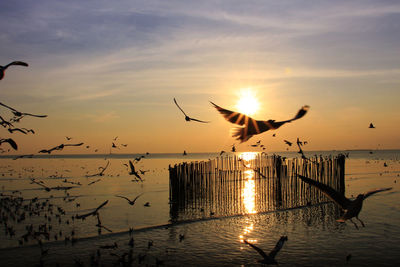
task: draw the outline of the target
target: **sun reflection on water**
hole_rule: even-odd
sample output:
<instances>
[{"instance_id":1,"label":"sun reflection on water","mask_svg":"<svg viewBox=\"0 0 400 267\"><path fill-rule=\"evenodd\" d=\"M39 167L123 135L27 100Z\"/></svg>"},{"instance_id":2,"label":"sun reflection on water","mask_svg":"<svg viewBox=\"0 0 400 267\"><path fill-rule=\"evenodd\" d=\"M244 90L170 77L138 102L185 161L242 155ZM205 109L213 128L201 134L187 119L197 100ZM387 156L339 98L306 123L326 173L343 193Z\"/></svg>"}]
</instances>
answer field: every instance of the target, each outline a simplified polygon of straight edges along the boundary
<instances>
[{"instance_id":1,"label":"sun reflection on water","mask_svg":"<svg viewBox=\"0 0 400 267\"><path fill-rule=\"evenodd\" d=\"M255 199L256 195L255 188L255 174L253 169L251 169L251 163L250 161L256 158L256 153L246 152L239 155L239 157L243 160L244 164L248 169L244 171L245 179L243 188L241 194L242 200L247 214L253 214L257 213L255 206ZM249 239L246 236L252 232L254 228L254 224L246 219L246 224L243 229L241 234L239 235L239 239L243 244L243 240L248 240L248 241L256 244L257 240Z\"/></svg>"}]
</instances>

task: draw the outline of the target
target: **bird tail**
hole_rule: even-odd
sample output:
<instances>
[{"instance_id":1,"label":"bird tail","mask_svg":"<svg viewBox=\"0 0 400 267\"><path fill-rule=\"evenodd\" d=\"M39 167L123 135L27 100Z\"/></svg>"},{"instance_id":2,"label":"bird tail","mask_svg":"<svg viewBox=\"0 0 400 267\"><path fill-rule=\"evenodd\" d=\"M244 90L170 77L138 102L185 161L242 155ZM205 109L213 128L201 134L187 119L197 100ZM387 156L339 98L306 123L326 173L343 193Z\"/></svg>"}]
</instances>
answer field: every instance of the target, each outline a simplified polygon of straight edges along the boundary
<instances>
[{"instance_id":1,"label":"bird tail","mask_svg":"<svg viewBox=\"0 0 400 267\"><path fill-rule=\"evenodd\" d=\"M246 142L248 140L252 137L252 135L248 135L245 130L246 130L246 127L234 127L236 128L232 128L232 137L236 137L236 140L240 140L240 143Z\"/></svg>"}]
</instances>

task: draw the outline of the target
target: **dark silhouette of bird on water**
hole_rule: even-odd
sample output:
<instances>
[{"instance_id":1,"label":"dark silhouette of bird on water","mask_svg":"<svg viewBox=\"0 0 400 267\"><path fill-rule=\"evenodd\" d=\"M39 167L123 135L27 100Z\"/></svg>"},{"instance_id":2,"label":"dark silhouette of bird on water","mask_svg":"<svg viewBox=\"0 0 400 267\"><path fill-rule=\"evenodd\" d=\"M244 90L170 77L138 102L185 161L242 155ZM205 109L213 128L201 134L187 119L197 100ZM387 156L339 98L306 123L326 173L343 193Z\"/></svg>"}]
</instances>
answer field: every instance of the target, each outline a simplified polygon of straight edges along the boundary
<instances>
[{"instance_id":1,"label":"dark silhouette of bird on water","mask_svg":"<svg viewBox=\"0 0 400 267\"><path fill-rule=\"evenodd\" d=\"M263 258L262 260L259 260L257 261L263 264L273 264L277 265L278 263L275 259L276 256L279 251L280 251L284 244L284 242L288 240L287 236L281 236L274 248L268 255L260 248L250 243L246 240L244 240L244 243L248 244L250 246L258 252Z\"/></svg>"},{"instance_id":2,"label":"dark silhouette of bird on water","mask_svg":"<svg viewBox=\"0 0 400 267\"><path fill-rule=\"evenodd\" d=\"M307 105L303 106L293 118L288 120L282 121L269 120L265 121L260 120L256 120L244 114L237 112L228 110L221 107L217 105L210 101L210 102L223 116L227 120L232 123L242 126L235 128L232 136L237 138L241 143L246 141L250 139L254 135L270 130L275 130L277 129L286 123L302 118L306 114L310 107Z\"/></svg>"},{"instance_id":3,"label":"dark silhouette of bird on water","mask_svg":"<svg viewBox=\"0 0 400 267\"><path fill-rule=\"evenodd\" d=\"M209 123L209 121L204 121L189 117L178 104L175 98L174 97L174 101L176 105L181 111L185 116L185 120L189 122L190 121L195 121L203 123Z\"/></svg>"},{"instance_id":4,"label":"dark silhouette of bird on water","mask_svg":"<svg viewBox=\"0 0 400 267\"><path fill-rule=\"evenodd\" d=\"M130 170L129 175L134 175L138 180L143 181L143 180L135 169L133 162L130 160L129 159L129 164Z\"/></svg>"},{"instance_id":5,"label":"dark silhouette of bird on water","mask_svg":"<svg viewBox=\"0 0 400 267\"><path fill-rule=\"evenodd\" d=\"M21 61L14 61L4 66L0 66L0 80L2 80L4 76L6 69L11 66L23 66L27 67L30 66L26 63Z\"/></svg>"},{"instance_id":6,"label":"dark silhouette of bird on water","mask_svg":"<svg viewBox=\"0 0 400 267\"><path fill-rule=\"evenodd\" d=\"M384 188L373 190L363 194L359 194L353 201L347 198L341 193L337 191L329 186L311 179L307 177L297 174L300 179L308 184L316 187L320 190L341 207L345 212L342 217L337 220L339 222L344 222L349 219L355 226L357 230L358 228L356 223L352 221L353 216L360 222L363 227L365 227L364 223L358 217L359 214L362 208L363 201L370 196L374 194L379 192L391 190L393 188Z\"/></svg>"},{"instance_id":7,"label":"dark silhouette of bird on water","mask_svg":"<svg viewBox=\"0 0 400 267\"><path fill-rule=\"evenodd\" d=\"M127 200L129 204L133 206L138 198L142 195L144 195L142 194L144 193L140 194L137 196L132 200L131 200L128 198L124 196L116 195L116 197L119 197Z\"/></svg>"}]
</instances>

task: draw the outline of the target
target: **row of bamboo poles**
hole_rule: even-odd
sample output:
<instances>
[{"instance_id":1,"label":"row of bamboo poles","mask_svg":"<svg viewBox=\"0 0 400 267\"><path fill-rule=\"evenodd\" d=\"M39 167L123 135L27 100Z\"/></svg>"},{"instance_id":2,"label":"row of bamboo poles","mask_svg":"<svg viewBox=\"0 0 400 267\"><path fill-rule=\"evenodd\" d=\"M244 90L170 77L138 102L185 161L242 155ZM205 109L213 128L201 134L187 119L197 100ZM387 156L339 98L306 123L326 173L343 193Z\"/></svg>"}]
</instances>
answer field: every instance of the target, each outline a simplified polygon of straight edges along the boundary
<instances>
[{"instance_id":1,"label":"row of bamboo poles","mask_svg":"<svg viewBox=\"0 0 400 267\"><path fill-rule=\"evenodd\" d=\"M172 221L189 220L213 216L228 216L240 214L264 212L282 209L287 209L329 201L320 191L301 181L296 174L300 174L326 184L343 193L345 188L344 178L345 164L345 156L341 155L333 157L317 157L309 159L294 158L290 159L278 156L269 156L257 154L252 160L244 160L237 156L220 157L207 161L183 163L169 166L170 182L170 215Z\"/></svg>"}]
</instances>

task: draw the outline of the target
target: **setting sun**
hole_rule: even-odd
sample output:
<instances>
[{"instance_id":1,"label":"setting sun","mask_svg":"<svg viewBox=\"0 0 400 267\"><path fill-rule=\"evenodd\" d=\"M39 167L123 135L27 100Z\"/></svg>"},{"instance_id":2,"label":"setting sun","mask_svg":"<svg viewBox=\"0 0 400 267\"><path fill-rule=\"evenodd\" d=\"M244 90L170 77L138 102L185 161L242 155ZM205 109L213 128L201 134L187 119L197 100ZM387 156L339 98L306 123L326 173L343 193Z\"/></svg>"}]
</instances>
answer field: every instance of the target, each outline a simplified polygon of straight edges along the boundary
<instances>
[{"instance_id":1,"label":"setting sun","mask_svg":"<svg viewBox=\"0 0 400 267\"><path fill-rule=\"evenodd\" d=\"M259 107L259 103L253 91L249 88L245 89L242 89L239 94L239 100L236 106L239 112L248 115L252 115L257 111Z\"/></svg>"}]
</instances>

